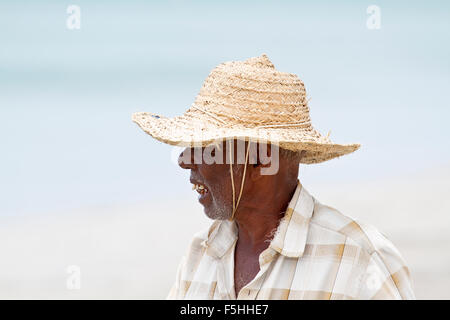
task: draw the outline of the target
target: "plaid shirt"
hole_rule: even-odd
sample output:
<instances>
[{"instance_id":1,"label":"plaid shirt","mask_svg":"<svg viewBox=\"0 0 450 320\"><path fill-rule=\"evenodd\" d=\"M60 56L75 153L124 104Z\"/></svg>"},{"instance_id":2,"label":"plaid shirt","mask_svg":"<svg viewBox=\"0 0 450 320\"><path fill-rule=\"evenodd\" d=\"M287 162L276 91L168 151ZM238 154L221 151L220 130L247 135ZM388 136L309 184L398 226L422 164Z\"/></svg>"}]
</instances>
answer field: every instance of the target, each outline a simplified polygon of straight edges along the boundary
<instances>
[{"instance_id":1,"label":"plaid shirt","mask_svg":"<svg viewBox=\"0 0 450 320\"><path fill-rule=\"evenodd\" d=\"M252 281L243 287L236 298L234 283L234 250L237 237L237 228L234 221L215 221L209 229L195 235L187 253L179 265L176 280L167 299L414 299L409 271L399 253L392 243L388 240L373 227L359 223L333 209L318 202L299 183L294 195L269 247L259 255L260 270Z\"/></svg>"}]
</instances>

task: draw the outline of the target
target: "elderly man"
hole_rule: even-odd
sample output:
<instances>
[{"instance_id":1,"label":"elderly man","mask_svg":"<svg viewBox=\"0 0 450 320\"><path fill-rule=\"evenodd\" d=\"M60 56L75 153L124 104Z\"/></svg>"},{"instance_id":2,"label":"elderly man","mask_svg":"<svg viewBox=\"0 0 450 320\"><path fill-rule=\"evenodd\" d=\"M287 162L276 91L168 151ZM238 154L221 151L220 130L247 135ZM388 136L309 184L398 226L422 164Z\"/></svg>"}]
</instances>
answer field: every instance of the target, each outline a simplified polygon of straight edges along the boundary
<instances>
[{"instance_id":1,"label":"elderly man","mask_svg":"<svg viewBox=\"0 0 450 320\"><path fill-rule=\"evenodd\" d=\"M169 299L414 299L409 271L396 248L373 227L359 223L318 201L308 193L298 180L299 164L318 163L350 153L359 148L358 144L334 144L329 138L321 135L312 127L303 83L296 75L277 71L266 55L243 61L223 63L214 69L207 78L194 103L183 116L169 118L149 113L135 113L132 118L144 131L162 142L185 147L179 158L180 167L191 171L190 181L199 195L199 202L203 205L205 214L214 221L208 229L195 235L179 267L175 283L169 295Z\"/></svg>"}]
</instances>

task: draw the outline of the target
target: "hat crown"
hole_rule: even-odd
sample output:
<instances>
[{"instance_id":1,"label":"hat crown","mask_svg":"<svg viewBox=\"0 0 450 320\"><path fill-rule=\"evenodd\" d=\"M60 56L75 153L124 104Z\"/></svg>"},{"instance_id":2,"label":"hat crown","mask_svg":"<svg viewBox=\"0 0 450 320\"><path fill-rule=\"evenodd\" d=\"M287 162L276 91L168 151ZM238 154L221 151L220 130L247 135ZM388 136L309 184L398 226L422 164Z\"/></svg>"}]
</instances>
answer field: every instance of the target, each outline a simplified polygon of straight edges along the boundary
<instances>
[{"instance_id":1,"label":"hat crown","mask_svg":"<svg viewBox=\"0 0 450 320\"><path fill-rule=\"evenodd\" d=\"M244 61L244 63L256 68L266 68L275 69L275 68L272 62L271 62L266 54L263 54L259 57L253 57L248 59Z\"/></svg>"},{"instance_id":2,"label":"hat crown","mask_svg":"<svg viewBox=\"0 0 450 320\"><path fill-rule=\"evenodd\" d=\"M318 163L350 153L358 149L360 144L345 145L332 143L328 136L322 136L311 124L304 85L297 75L278 71L265 54L242 61L235 61L223 63L214 68L205 80L193 104L183 115L172 118L163 117L152 113L140 112L133 114L133 120L151 136L165 143L173 145L189 147L204 147L225 139L243 139L258 142L265 141L293 151L302 151L301 163Z\"/></svg>"},{"instance_id":3,"label":"hat crown","mask_svg":"<svg viewBox=\"0 0 450 320\"><path fill-rule=\"evenodd\" d=\"M278 71L267 56L263 55L242 61L235 61L223 63L214 68L205 80L192 108L188 109L187 114L191 114L197 117L203 112L203 116L209 115L211 121L216 122L221 119L221 126L254 128L271 125L302 124L306 127L310 126L309 109L307 105L306 93L303 82L299 79L297 75Z\"/></svg>"}]
</instances>

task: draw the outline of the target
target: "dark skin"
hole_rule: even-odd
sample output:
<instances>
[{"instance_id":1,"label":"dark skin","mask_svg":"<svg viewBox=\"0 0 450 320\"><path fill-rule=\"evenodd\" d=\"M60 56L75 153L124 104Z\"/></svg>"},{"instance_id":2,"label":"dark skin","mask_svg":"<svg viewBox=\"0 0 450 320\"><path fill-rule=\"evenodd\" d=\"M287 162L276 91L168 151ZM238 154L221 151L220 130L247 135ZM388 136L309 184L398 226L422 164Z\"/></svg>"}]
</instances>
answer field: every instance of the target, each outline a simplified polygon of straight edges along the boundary
<instances>
[{"instance_id":1,"label":"dark skin","mask_svg":"<svg viewBox=\"0 0 450 320\"><path fill-rule=\"evenodd\" d=\"M238 237L235 248L234 280L236 297L241 289L253 279L260 270L259 261L259 255L267 248L297 186L298 168L299 163L280 154L277 174L263 175L261 169L272 166L254 157L255 164L248 164L246 169L245 180L242 196L234 216L238 229ZM191 170L191 183L203 184L208 190L206 194L200 197L200 202L204 207L204 212L209 218L221 220L230 219L233 211L233 202L230 169L230 165L226 163L228 143L222 142L220 147L223 152L222 164L215 163L209 164L204 162L195 164L193 160L194 156L193 149L186 149L180 154L179 163L182 168ZM237 146L234 142L234 156L233 172L236 200L239 194L245 164L237 164ZM186 151L191 151L191 157L186 157ZM267 147L267 154L270 158L271 149Z\"/></svg>"}]
</instances>

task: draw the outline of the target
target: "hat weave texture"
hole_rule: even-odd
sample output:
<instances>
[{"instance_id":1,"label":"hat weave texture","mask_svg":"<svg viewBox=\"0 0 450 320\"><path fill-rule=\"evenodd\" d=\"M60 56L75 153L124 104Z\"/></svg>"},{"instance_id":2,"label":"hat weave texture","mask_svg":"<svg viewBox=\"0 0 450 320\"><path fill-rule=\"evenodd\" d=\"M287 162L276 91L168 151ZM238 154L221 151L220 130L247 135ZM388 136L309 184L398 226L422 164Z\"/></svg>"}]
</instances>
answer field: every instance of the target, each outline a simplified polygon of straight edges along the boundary
<instances>
[{"instance_id":1,"label":"hat weave texture","mask_svg":"<svg viewBox=\"0 0 450 320\"><path fill-rule=\"evenodd\" d=\"M268 142L293 151L305 150L301 162L309 164L321 162L353 152L359 148L360 144L336 144L313 128L309 113L308 101L304 85L297 75L278 71L265 54L259 57L255 57L244 61L233 61L220 64L210 72L191 107L181 116L170 118L147 112L138 112L133 114L132 119L147 133L156 139L168 144L186 147L206 146L219 140L235 138L258 142Z\"/></svg>"}]
</instances>

